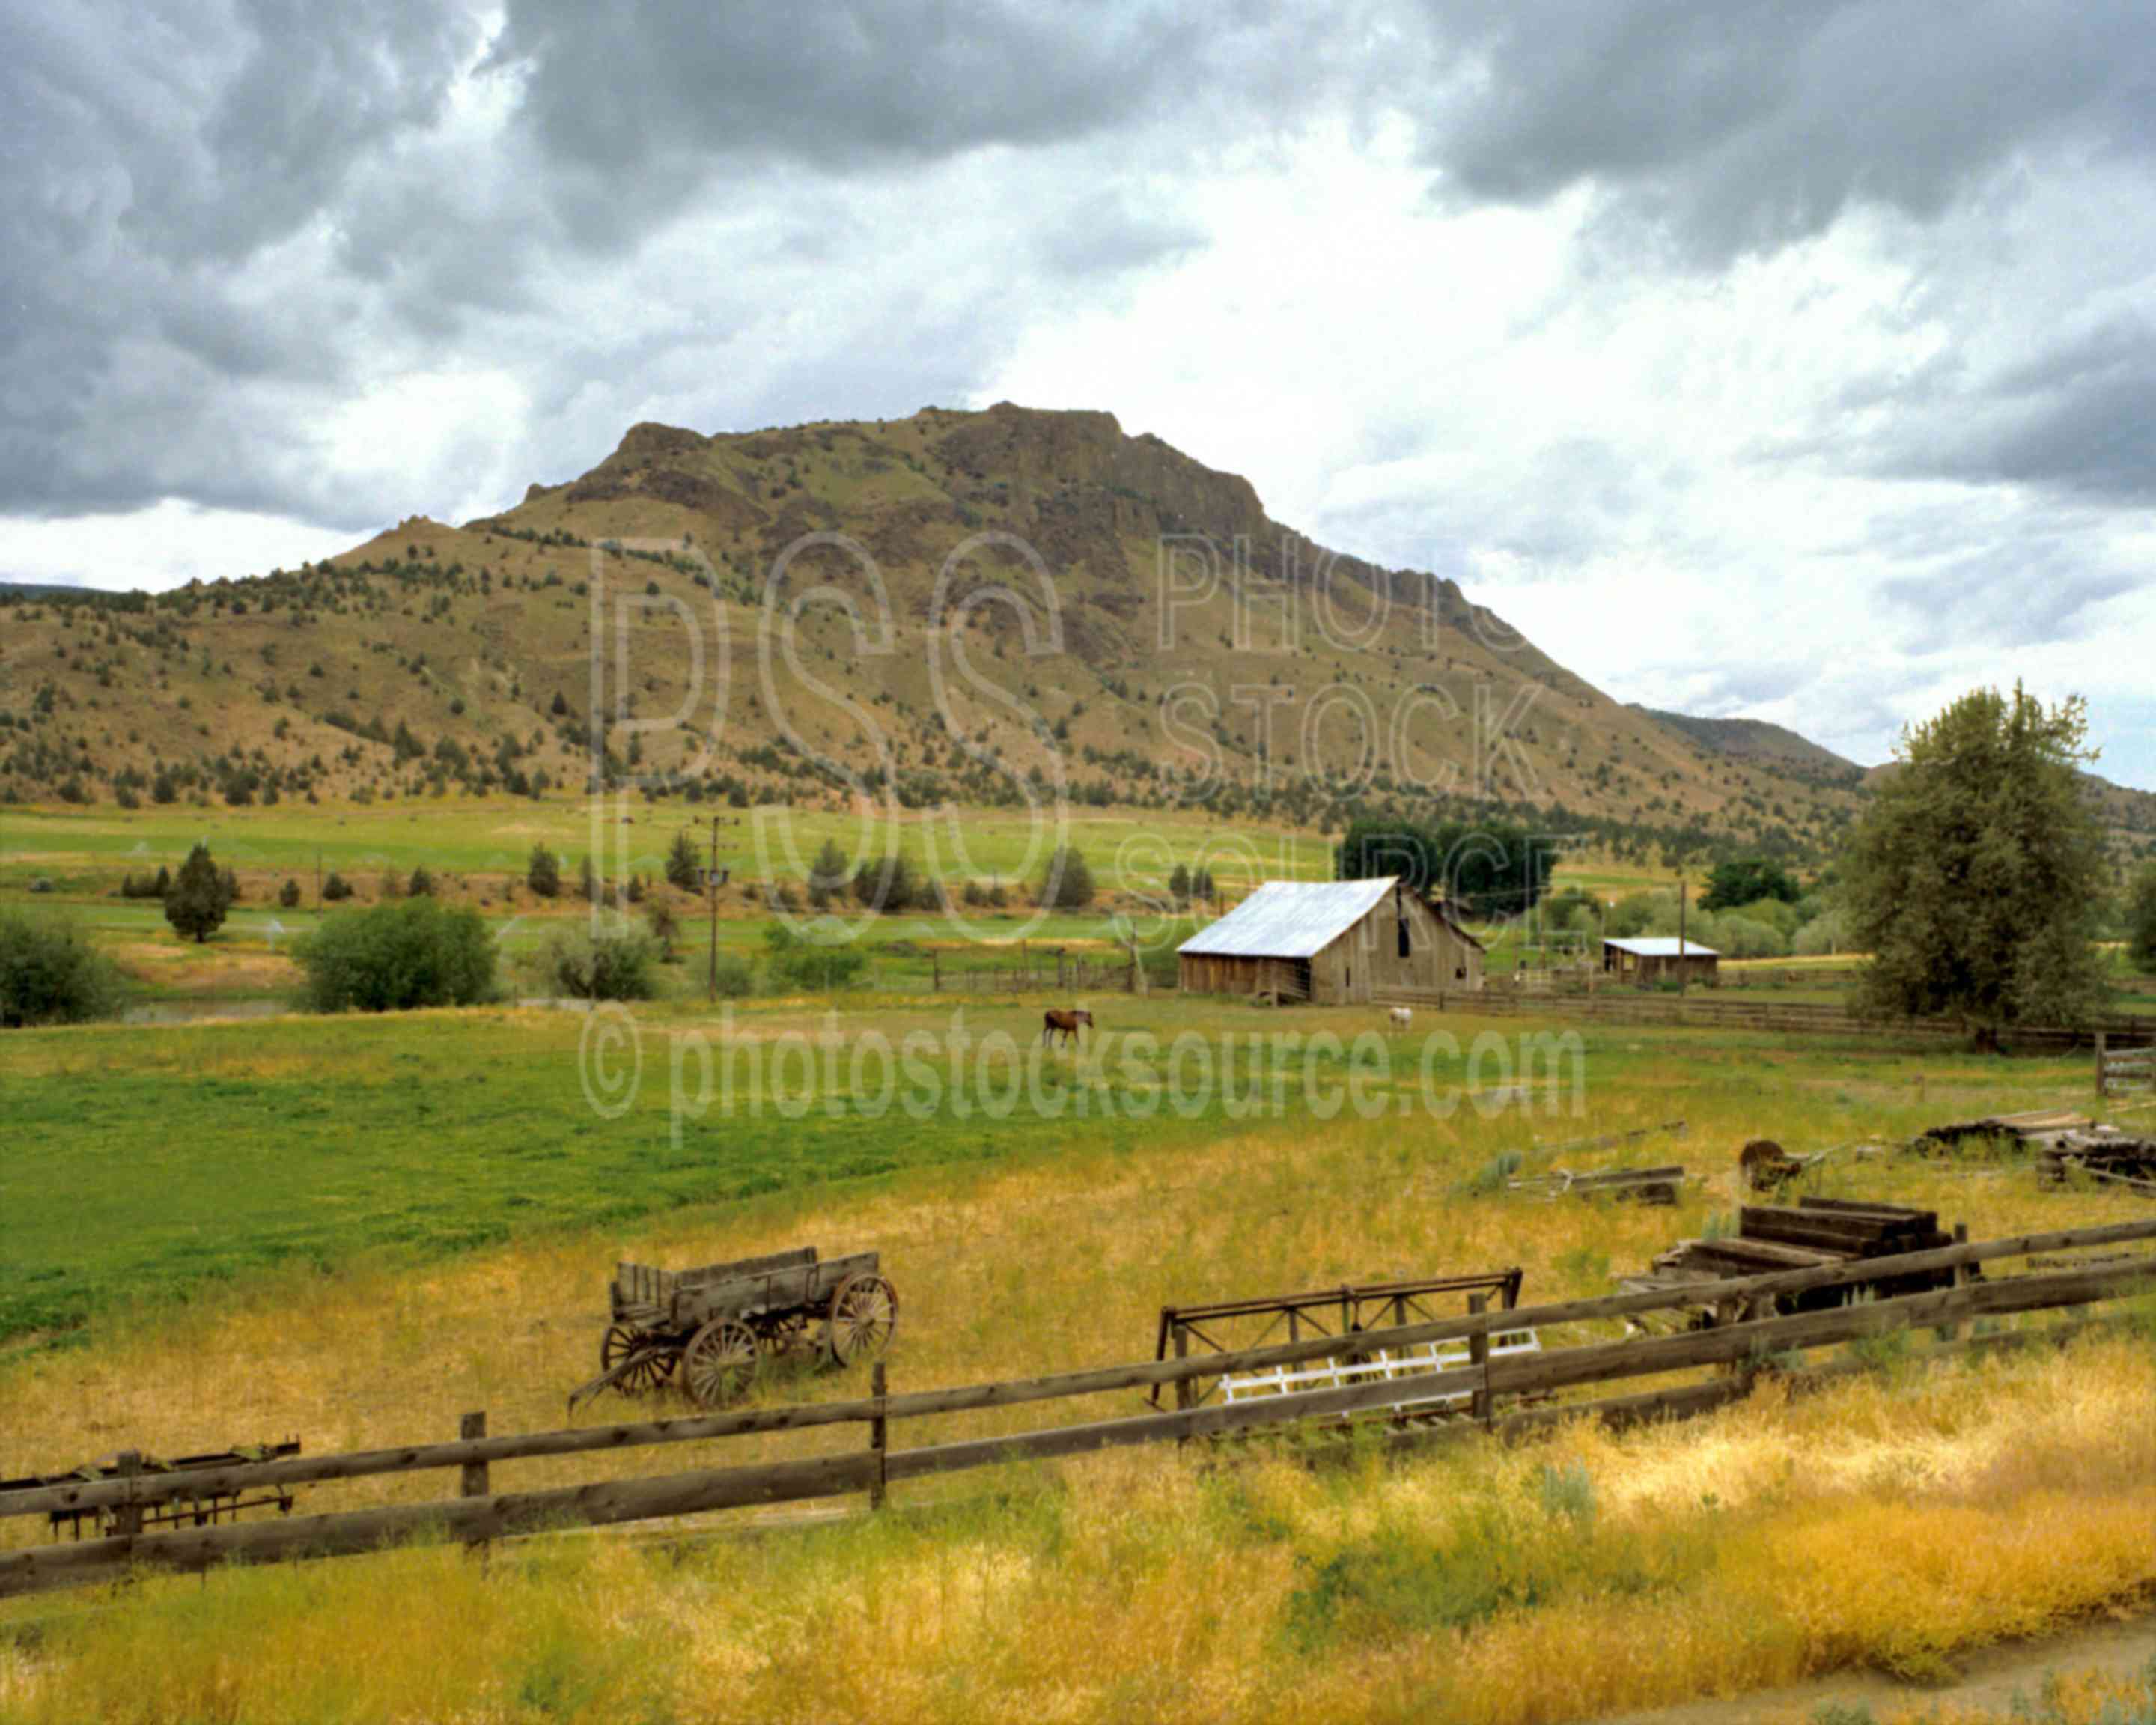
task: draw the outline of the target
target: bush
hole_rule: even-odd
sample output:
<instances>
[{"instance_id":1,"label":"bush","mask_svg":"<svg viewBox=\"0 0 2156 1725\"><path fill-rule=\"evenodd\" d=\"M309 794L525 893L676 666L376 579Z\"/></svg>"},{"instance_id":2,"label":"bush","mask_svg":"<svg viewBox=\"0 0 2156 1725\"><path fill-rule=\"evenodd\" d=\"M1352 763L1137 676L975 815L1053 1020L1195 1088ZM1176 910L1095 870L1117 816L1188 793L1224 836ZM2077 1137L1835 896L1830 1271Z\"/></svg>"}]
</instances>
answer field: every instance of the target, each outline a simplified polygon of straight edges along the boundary
<instances>
[{"instance_id":1,"label":"bush","mask_svg":"<svg viewBox=\"0 0 2156 1725\"><path fill-rule=\"evenodd\" d=\"M1081 852L1073 846L1058 847L1043 876L1037 902L1045 909L1081 910L1093 901L1096 891L1090 870Z\"/></svg>"},{"instance_id":2,"label":"bush","mask_svg":"<svg viewBox=\"0 0 2156 1725\"><path fill-rule=\"evenodd\" d=\"M280 889L279 903L283 908L289 909L297 908L301 901L301 890L296 880L288 878Z\"/></svg>"},{"instance_id":3,"label":"bush","mask_svg":"<svg viewBox=\"0 0 2156 1725\"><path fill-rule=\"evenodd\" d=\"M695 845L685 829L677 833L665 860L665 875L669 883L679 890L694 891L700 886L699 860Z\"/></svg>"},{"instance_id":4,"label":"bush","mask_svg":"<svg viewBox=\"0 0 2156 1725\"><path fill-rule=\"evenodd\" d=\"M583 927L555 933L538 956L543 980L564 997L589 1000L649 999L657 991L656 968L661 959L660 943L649 932L624 922L609 922L595 929Z\"/></svg>"},{"instance_id":5,"label":"bush","mask_svg":"<svg viewBox=\"0 0 2156 1725\"><path fill-rule=\"evenodd\" d=\"M680 932L680 920L674 910L665 900L654 898L644 906L644 912L653 936L660 943L663 962L673 962L675 956L675 945Z\"/></svg>"},{"instance_id":6,"label":"bush","mask_svg":"<svg viewBox=\"0 0 2156 1725\"><path fill-rule=\"evenodd\" d=\"M327 902L342 902L354 896L354 888L339 874L332 870L326 879L322 890L322 896Z\"/></svg>"},{"instance_id":7,"label":"bush","mask_svg":"<svg viewBox=\"0 0 2156 1725\"><path fill-rule=\"evenodd\" d=\"M418 898L434 896L435 883L434 878L423 864L415 867L409 878L406 890L409 896Z\"/></svg>"},{"instance_id":8,"label":"bush","mask_svg":"<svg viewBox=\"0 0 2156 1725\"><path fill-rule=\"evenodd\" d=\"M116 967L92 947L80 930L64 922L19 911L0 911L0 1028L76 1022L110 1015L118 1009L123 989Z\"/></svg>"},{"instance_id":9,"label":"bush","mask_svg":"<svg viewBox=\"0 0 2156 1725\"><path fill-rule=\"evenodd\" d=\"M739 954L722 952L717 957L715 976L716 993L722 999L743 999L753 992L753 972L749 962Z\"/></svg>"},{"instance_id":10,"label":"bush","mask_svg":"<svg viewBox=\"0 0 2156 1725\"><path fill-rule=\"evenodd\" d=\"M314 1011L382 1011L475 1004L491 998L495 991L496 948L493 937L475 908L451 908L427 896L339 915L295 945L295 954L306 976L306 1003Z\"/></svg>"},{"instance_id":11,"label":"bush","mask_svg":"<svg viewBox=\"0 0 2156 1725\"><path fill-rule=\"evenodd\" d=\"M561 883L559 862L555 855L542 844L535 844L527 864L526 884L536 896L550 899L559 896Z\"/></svg>"},{"instance_id":12,"label":"bush","mask_svg":"<svg viewBox=\"0 0 2156 1725\"><path fill-rule=\"evenodd\" d=\"M865 907L881 913L898 913L914 907L920 892L910 865L903 855L895 852L886 858L866 861L851 882L854 896Z\"/></svg>"},{"instance_id":13,"label":"bush","mask_svg":"<svg viewBox=\"0 0 2156 1725\"><path fill-rule=\"evenodd\" d=\"M765 930L767 964L774 987L808 991L819 991L850 986L866 964L866 953L851 945L813 943L783 924L773 924Z\"/></svg>"}]
</instances>

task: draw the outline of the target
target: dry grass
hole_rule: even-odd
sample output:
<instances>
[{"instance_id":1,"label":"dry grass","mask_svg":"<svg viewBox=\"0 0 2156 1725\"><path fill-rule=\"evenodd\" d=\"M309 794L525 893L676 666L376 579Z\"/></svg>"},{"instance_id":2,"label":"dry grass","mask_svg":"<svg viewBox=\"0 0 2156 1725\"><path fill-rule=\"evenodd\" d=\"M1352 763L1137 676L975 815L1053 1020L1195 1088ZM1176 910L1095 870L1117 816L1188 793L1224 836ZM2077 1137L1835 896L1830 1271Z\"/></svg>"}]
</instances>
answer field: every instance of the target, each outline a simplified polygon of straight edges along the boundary
<instances>
[{"instance_id":1,"label":"dry grass","mask_svg":"<svg viewBox=\"0 0 2156 1725\"><path fill-rule=\"evenodd\" d=\"M932 1515L662 1550L618 1538L577 1537L500 1552L487 1567L448 1550L141 1586L104 1609L67 1616L0 1656L0 1716L14 1721L226 1719L480 1720L1471 1719L1525 1725L1779 1685L1854 1662L1933 1676L1958 1650L2056 1629L2089 1609L2156 1588L2156 1462L2143 1414L2156 1389L2156 1356L2140 1337L2090 1343L1892 1387L1866 1381L1791 1404L1770 1391L1713 1420L1621 1437L1578 1428L1522 1450L1483 1445L1402 1466L1318 1471L1261 1455L1218 1471L1194 1458L1137 1452L1009 1480L1002 1494Z\"/></svg>"},{"instance_id":2,"label":"dry grass","mask_svg":"<svg viewBox=\"0 0 2156 1725\"><path fill-rule=\"evenodd\" d=\"M1856 1663L1932 1675L1962 1649L2046 1630L2156 1588L2156 1353L2140 1333L1958 1368L1861 1380L1790 1403L1772 1387L1714 1420L1621 1437L1578 1428L1512 1451L1481 1445L1399 1466L1317 1469L1260 1450L1226 1467L1160 1449L900 1489L899 1502L927 1512L680 1548L607 1533L506 1548L485 1567L447 1550L143 1585L103 1600L21 1601L0 1617L41 1630L0 1640L0 1719L381 1721L1270 1718L1553 1720L1774 1686ZM2026 1098L2016 1069L1928 1057L1929 1097L1892 1066L1861 1074L1814 1053L1646 1041L1598 1080L1586 1121L1480 1117L1249 1132L1191 1147L1098 1141L1055 1160L922 1172L871 1189L798 1194L467 1255L423 1271L362 1266L267 1275L99 1327L89 1348L28 1358L2 1373L7 1456L50 1466L133 1443L170 1452L299 1433L312 1451L451 1436L464 1409L485 1407L497 1432L559 1425L562 1394L593 1369L607 1271L618 1255L679 1264L797 1244L881 1250L905 1301L893 1387L911 1389L1144 1356L1161 1303L1423 1271L1524 1265L1529 1301L1589 1293L1735 1204L1728 1155L1768 1122L1793 1149ZM1676 1158L1716 1173L1676 1211L1461 1194L1496 1152L1681 1116L1691 1134L1567 1163ZM2040 1190L2025 1168L1897 1158L1831 1163L1826 1189L1933 1205L1979 1236L2146 1214L2130 1195ZM840 1430L497 1467L501 1490L852 1446L860 1434ZM1127 1394L904 1427L903 1445L1137 1408ZM304 1510L444 1495L446 1475L305 1489ZM859 1384L813 1378L767 1384L771 1400L849 1393Z\"/></svg>"}]
</instances>

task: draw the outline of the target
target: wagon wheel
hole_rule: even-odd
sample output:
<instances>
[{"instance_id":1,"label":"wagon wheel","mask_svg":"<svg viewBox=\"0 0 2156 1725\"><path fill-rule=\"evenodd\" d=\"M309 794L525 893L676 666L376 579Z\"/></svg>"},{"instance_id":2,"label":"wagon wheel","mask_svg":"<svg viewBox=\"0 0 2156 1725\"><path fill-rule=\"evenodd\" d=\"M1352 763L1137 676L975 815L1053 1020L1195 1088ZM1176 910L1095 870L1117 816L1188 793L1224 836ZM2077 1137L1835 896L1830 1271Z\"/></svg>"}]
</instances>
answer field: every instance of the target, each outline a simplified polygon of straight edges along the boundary
<instances>
[{"instance_id":1,"label":"wagon wheel","mask_svg":"<svg viewBox=\"0 0 2156 1725\"><path fill-rule=\"evenodd\" d=\"M755 1372L757 1354L757 1337L739 1318L726 1317L706 1324L692 1336L682 1353L682 1384L691 1401L704 1408L716 1408L739 1396L747 1387Z\"/></svg>"},{"instance_id":2,"label":"wagon wheel","mask_svg":"<svg viewBox=\"0 0 2156 1725\"><path fill-rule=\"evenodd\" d=\"M644 1353L618 1381L615 1387L625 1394L640 1393L657 1387L670 1378L677 1363L678 1355L657 1345L655 1339L627 1324L615 1323L608 1327L601 1343L601 1374L609 1373L633 1354Z\"/></svg>"},{"instance_id":3,"label":"wagon wheel","mask_svg":"<svg viewBox=\"0 0 2156 1725\"><path fill-rule=\"evenodd\" d=\"M798 1311L791 1311L767 1319L760 1333L760 1339L766 1351L774 1355L783 1355L799 1347L806 1331L808 1321L805 1314Z\"/></svg>"},{"instance_id":4,"label":"wagon wheel","mask_svg":"<svg viewBox=\"0 0 2156 1725\"><path fill-rule=\"evenodd\" d=\"M824 1331L825 1348L834 1363L842 1367L886 1351L895 1331L898 1310L897 1296L891 1282L878 1274L863 1274L850 1277L840 1286L833 1298Z\"/></svg>"}]
</instances>

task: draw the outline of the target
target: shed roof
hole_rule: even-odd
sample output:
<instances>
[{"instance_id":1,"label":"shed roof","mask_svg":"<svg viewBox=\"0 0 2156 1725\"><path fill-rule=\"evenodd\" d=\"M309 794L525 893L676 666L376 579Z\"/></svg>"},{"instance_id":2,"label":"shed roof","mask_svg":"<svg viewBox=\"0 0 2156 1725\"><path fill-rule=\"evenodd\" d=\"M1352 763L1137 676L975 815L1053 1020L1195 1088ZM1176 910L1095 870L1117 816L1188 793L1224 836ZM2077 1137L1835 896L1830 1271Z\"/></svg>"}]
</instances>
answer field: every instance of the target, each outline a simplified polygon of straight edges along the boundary
<instances>
[{"instance_id":1,"label":"shed roof","mask_svg":"<svg viewBox=\"0 0 2156 1725\"><path fill-rule=\"evenodd\" d=\"M1388 897L1399 880L1397 876L1332 882L1266 881L1233 910L1180 945L1178 952L1199 956L1300 958L1313 957L1354 926Z\"/></svg>"},{"instance_id":2,"label":"shed roof","mask_svg":"<svg viewBox=\"0 0 2156 1725\"><path fill-rule=\"evenodd\" d=\"M1689 938L1681 941L1676 937L1643 937L1604 939L1604 946L1640 957L1720 957L1716 950Z\"/></svg>"}]
</instances>

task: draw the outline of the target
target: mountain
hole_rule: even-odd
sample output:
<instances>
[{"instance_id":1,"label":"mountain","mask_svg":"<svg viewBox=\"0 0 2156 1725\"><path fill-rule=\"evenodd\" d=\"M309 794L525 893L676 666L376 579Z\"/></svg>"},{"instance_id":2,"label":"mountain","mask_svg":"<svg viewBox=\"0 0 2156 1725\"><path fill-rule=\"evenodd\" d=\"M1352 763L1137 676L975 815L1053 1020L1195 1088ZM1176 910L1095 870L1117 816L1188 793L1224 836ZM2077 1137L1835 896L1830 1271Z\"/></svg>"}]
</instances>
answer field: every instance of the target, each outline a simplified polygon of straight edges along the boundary
<instances>
[{"instance_id":1,"label":"mountain","mask_svg":"<svg viewBox=\"0 0 2156 1725\"><path fill-rule=\"evenodd\" d=\"M927 408L901 421L828 422L721 436L640 424L593 470L461 526L414 517L325 562L145 595L0 596L0 799L352 798L584 784L593 691L593 608L629 601L627 713L648 728L603 727L610 765L731 798L840 806L857 793L921 804L1010 803L1061 773L1072 795L1096 804L1187 803L1330 826L1348 807L1455 801L1528 805L1645 832L1827 849L1858 803L1836 757L1754 737L1740 721L1681 721L1622 705L1522 639L1451 582L1330 552L1267 516L1254 489L1098 412L1040 412L1004 403L977 413ZM694 665L684 614L705 636L705 695L685 706Z\"/></svg>"},{"instance_id":2,"label":"mountain","mask_svg":"<svg viewBox=\"0 0 2156 1725\"><path fill-rule=\"evenodd\" d=\"M1707 718L1635 705L1635 710L1688 737L1712 752L1753 762L1801 776L1814 776L1830 782L1853 784L1862 778L1866 769L1787 728L1768 721L1743 718Z\"/></svg>"}]
</instances>

